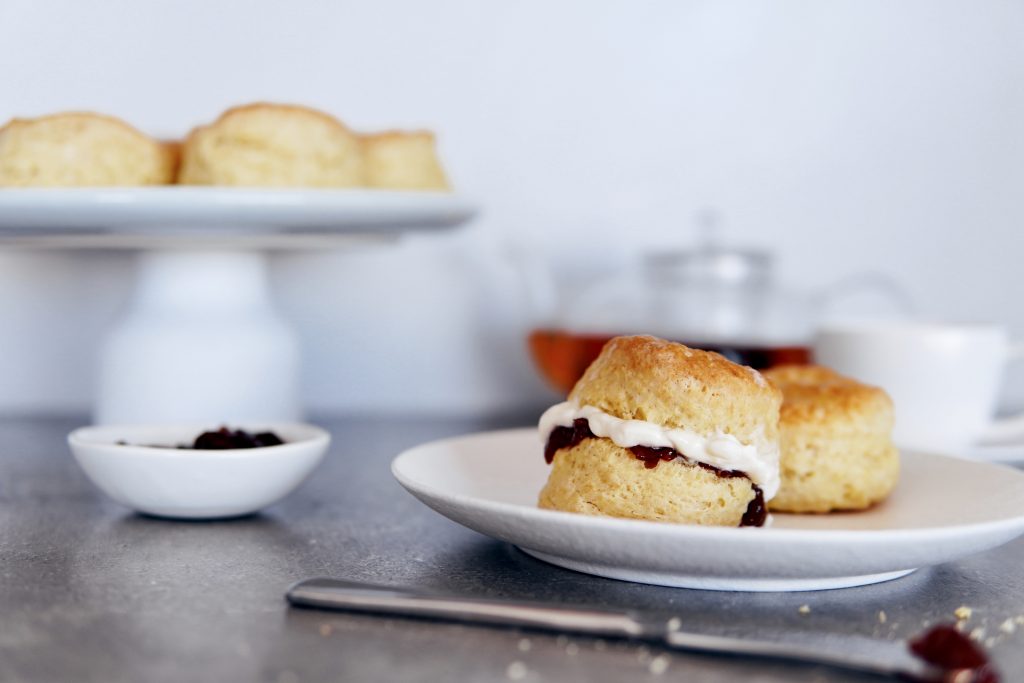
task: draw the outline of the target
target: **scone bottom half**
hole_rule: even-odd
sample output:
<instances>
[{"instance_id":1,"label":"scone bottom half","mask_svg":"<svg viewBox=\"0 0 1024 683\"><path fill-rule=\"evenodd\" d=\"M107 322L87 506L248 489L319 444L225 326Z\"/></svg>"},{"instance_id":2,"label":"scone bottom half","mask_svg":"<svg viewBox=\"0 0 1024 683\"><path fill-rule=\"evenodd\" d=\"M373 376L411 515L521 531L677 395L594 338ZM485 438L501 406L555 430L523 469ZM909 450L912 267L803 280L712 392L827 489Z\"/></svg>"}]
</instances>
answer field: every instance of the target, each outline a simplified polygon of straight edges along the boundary
<instances>
[{"instance_id":1,"label":"scone bottom half","mask_svg":"<svg viewBox=\"0 0 1024 683\"><path fill-rule=\"evenodd\" d=\"M540 496L540 507L565 511L661 521L728 526L736 526L736 517L739 513L739 526L763 526L767 518L767 508L762 489L741 472L725 470L690 460L673 448L636 445L624 449L609 439L597 437L590 431L588 420L580 418L570 427L557 427L552 433L545 448L545 460L554 467L547 483ZM678 483L685 484L688 495L673 495ZM655 470L662 462L667 463L658 474L644 470Z\"/></svg>"},{"instance_id":2,"label":"scone bottom half","mask_svg":"<svg viewBox=\"0 0 1024 683\"><path fill-rule=\"evenodd\" d=\"M539 500L540 507L578 513L679 523L721 526L762 526L767 518L766 502L778 489L778 458L777 425L781 395L756 372L714 354L645 336L613 338L576 386L567 402L552 407L541 420L541 435L545 442L545 460L553 466ZM755 476L737 466L743 463Z\"/></svg>"}]
</instances>

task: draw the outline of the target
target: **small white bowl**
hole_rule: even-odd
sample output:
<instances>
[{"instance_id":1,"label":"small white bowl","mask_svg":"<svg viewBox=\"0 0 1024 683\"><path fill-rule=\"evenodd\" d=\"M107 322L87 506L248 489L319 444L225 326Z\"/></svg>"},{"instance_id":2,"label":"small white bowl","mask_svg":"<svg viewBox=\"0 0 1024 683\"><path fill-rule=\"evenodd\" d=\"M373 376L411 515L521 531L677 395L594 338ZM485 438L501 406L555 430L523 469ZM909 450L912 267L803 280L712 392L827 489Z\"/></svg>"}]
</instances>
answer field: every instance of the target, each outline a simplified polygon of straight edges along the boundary
<instances>
[{"instance_id":1,"label":"small white bowl","mask_svg":"<svg viewBox=\"0 0 1024 683\"><path fill-rule=\"evenodd\" d=\"M200 433L220 427L209 423L185 425L137 425L84 427L69 433L68 443L76 460L93 483L114 500L146 514L179 519L209 519L233 517L253 513L281 499L301 484L322 461L331 437L326 431L312 425L292 423L268 424L229 424L230 428L253 432L274 431L286 442L282 445L244 449L214 450L193 450L153 447L163 445L191 444Z\"/></svg>"}]
</instances>

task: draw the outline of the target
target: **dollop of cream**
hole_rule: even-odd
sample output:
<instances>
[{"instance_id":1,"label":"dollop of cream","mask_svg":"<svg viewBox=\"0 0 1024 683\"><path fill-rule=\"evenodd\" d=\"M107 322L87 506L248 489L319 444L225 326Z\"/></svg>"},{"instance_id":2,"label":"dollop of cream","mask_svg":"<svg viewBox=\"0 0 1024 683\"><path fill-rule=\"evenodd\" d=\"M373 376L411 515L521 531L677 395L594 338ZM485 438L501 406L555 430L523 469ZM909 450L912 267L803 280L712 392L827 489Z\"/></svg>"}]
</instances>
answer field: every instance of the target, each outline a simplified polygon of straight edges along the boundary
<instances>
[{"instance_id":1,"label":"dollop of cream","mask_svg":"<svg viewBox=\"0 0 1024 683\"><path fill-rule=\"evenodd\" d=\"M609 414L595 407L568 401L551 406L540 418L539 429L541 438L545 444L556 427L571 427L575 419L587 418L591 432L596 436L609 439L622 448L641 446L656 448L673 448L688 459L724 470L742 472L762 489L766 501L775 496L780 485L778 444L768 440L760 433L751 444L744 444L737 437L719 430L712 434L705 435L681 428L668 428L641 420L626 420Z\"/></svg>"}]
</instances>

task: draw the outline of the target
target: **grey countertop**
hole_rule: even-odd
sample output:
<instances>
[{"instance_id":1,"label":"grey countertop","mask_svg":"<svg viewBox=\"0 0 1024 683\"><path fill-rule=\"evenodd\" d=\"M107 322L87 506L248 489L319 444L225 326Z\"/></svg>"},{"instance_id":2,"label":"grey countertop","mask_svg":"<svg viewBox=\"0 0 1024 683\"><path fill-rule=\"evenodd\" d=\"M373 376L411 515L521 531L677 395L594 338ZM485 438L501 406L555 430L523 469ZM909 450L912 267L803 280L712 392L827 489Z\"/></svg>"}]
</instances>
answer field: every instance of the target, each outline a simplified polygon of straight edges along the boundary
<instances>
[{"instance_id":1,"label":"grey countertop","mask_svg":"<svg viewBox=\"0 0 1024 683\"><path fill-rule=\"evenodd\" d=\"M96 492L73 462L63 440L76 420L32 418L0 421L0 681L274 681L566 681L854 681L857 676L811 667L659 651L643 645L408 620L289 609L282 596L290 582L317 575L435 588L473 595L627 607L680 618L689 629L716 633L763 634L796 639L809 631L897 638L917 634L925 625L951 620L961 604L974 608L968 629L982 629L1006 681L1024 680L1024 625L1008 634L999 626L1024 612L1024 542L1018 541L983 555L884 584L844 590L796 594L716 593L638 585L591 577L546 565L506 545L460 527L422 506L395 483L388 472L390 459L404 448L432 438L514 424L522 420L354 419L319 421L335 435L327 461L299 491L262 514L229 522L170 522L135 515Z\"/></svg>"}]
</instances>

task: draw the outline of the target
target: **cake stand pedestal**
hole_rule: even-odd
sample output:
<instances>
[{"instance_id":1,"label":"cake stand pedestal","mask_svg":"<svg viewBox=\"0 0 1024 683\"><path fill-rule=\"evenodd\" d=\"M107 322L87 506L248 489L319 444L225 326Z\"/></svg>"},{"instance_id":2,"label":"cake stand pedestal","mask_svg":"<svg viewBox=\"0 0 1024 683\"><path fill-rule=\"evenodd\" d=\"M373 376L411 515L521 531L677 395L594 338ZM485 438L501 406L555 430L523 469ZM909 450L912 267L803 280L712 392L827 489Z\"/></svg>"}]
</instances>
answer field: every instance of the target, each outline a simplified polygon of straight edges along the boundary
<instances>
[{"instance_id":1,"label":"cake stand pedestal","mask_svg":"<svg viewBox=\"0 0 1024 683\"><path fill-rule=\"evenodd\" d=\"M298 385L299 349L296 335L271 305L267 274L267 255L259 251L199 251L170 249L139 254L137 284L128 312L108 334L100 353L98 394L94 412L97 424L210 420L297 420L301 414Z\"/></svg>"}]
</instances>

